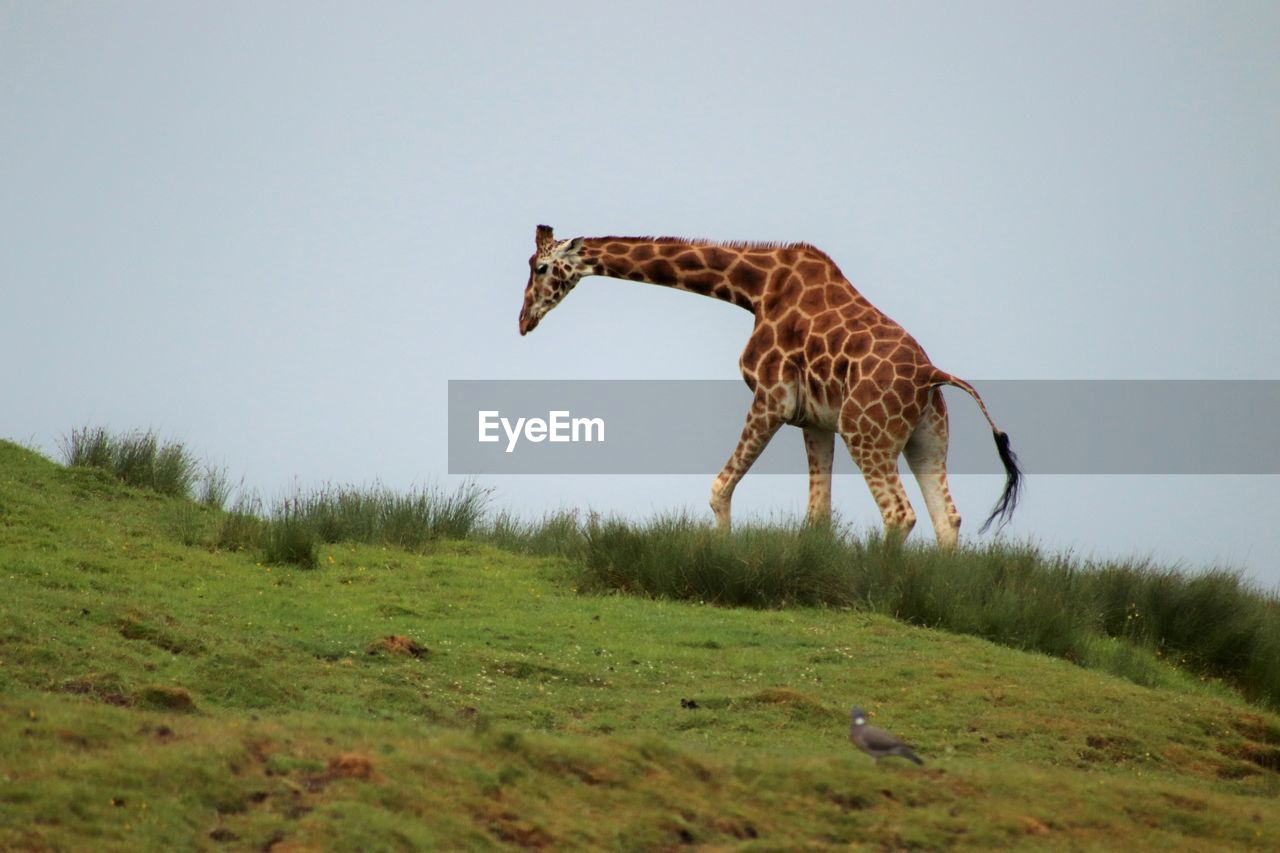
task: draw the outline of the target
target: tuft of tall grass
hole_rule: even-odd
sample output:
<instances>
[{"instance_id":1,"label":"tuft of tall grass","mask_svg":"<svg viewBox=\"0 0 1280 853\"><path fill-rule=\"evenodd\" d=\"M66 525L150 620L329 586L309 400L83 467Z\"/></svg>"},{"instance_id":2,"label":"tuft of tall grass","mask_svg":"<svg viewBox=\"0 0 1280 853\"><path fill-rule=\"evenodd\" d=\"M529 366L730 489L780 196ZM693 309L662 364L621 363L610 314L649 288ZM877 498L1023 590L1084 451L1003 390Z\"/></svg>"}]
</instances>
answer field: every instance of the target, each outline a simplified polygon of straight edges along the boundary
<instances>
[{"instance_id":1,"label":"tuft of tall grass","mask_svg":"<svg viewBox=\"0 0 1280 853\"><path fill-rule=\"evenodd\" d=\"M74 467L92 467L114 472L115 464L113 437L103 427L92 428L87 426L80 429L73 429L69 435L62 438L59 443L65 464Z\"/></svg>"},{"instance_id":2,"label":"tuft of tall grass","mask_svg":"<svg viewBox=\"0 0 1280 853\"><path fill-rule=\"evenodd\" d=\"M168 528L171 535L185 546L194 547L205 543L208 535L209 521L206 510L189 501L176 501L172 509L168 521Z\"/></svg>"},{"instance_id":3,"label":"tuft of tall grass","mask_svg":"<svg viewBox=\"0 0 1280 853\"><path fill-rule=\"evenodd\" d=\"M856 602L856 592L840 569L845 553L842 541L824 530L797 525L785 528L744 527L728 536L683 514L659 517L641 528L619 520L590 519L584 529L586 584L598 588L615 588L654 596L695 599L721 605L764 607L829 604L849 607Z\"/></svg>"},{"instance_id":4,"label":"tuft of tall grass","mask_svg":"<svg viewBox=\"0 0 1280 853\"><path fill-rule=\"evenodd\" d=\"M102 428L84 427L73 431L59 443L66 464L70 466L95 467L112 472L125 483L154 490L163 494L189 498L199 477L197 462L180 442L160 442L152 431L138 431L115 435Z\"/></svg>"},{"instance_id":5,"label":"tuft of tall grass","mask_svg":"<svg viewBox=\"0 0 1280 853\"><path fill-rule=\"evenodd\" d=\"M224 514L213 542L219 549L235 551L261 550L265 562L313 567L318 564L318 547L323 543L350 542L391 546L421 551L440 539L467 539L481 523L489 491L467 482L451 493L438 489L421 489L401 494L379 486L370 489L326 488L309 494L299 493L276 504L268 511L258 496L242 494L233 507Z\"/></svg>"},{"instance_id":6,"label":"tuft of tall grass","mask_svg":"<svg viewBox=\"0 0 1280 853\"><path fill-rule=\"evenodd\" d=\"M586 556L586 538L577 510L561 510L544 515L540 521L526 521L506 511L500 512L482 524L474 533L472 537L508 551L538 556L550 556L581 560Z\"/></svg>"},{"instance_id":7,"label":"tuft of tall grass","mask_svg":"<svg viewBox=\"0 0 1280 853\"><path fill-rule=\"evenodd\" d=\"M305 516L298 500L286 500L276 507L268 523L263 530L262 540L263 558L265 562L273 564L291 564L308 569L316 568L319 561L319 538L315 529Z\"/></svg>"},{"instance_id":8,"label":"tuft of tall grass","mask_svg":"<svg viewBox=\"0 0 1280 853\"><path fill-rule=\"evenodd\" d=\"M264 540L264 532L268 523L263 517L263 509L261 499L253 494L242 494L230 510L223 516L213 544L220 550L229 551L245 551L258 549Z\"/></svg>"},{"instance_id":9,"label":"tuft of tall grass","mask_svg":"<svg viewBox=\"0 0 1280 853\"><path fill-rule=\"evenodd\" d=\"M227 469L210 464L205 464L199 483L197 500L206 506L218 509L225 508L233 490Z\"/></svg>"},{"instance_id":10,"label":"tuft of tall grass","mask_svg":"<svg viewBox=\"0 0 1280 853\"><path fill-rule=\"evenodd\" d=\"M619 590L647 596L697 600L721 605L754 607L829 606L869 609L915 624L978 636L1011 647L1036 651L1103 668L1142 683L1151 683L1157 658L1171 662L1206 679L1224 679L1249 696L1280 707L1280 598L1249 585L1238 573L1215 571L1193 575L1138 562L1081 563L1066 556L1051 556L1030 545L1001 544L964 548L954 553L872 537L861 540L843 531L794 524L766 527L748 525L726 535L682 514L638 524L592 517L581 527L580 588L589 591ZM524 542L537 535L524 530Z\"/></svg>"},{"instance_id":11,"label":"tuft of tall grass","mask_svg":"<svg viewBox=\"0 0 1280 853\"><path fill-rule=\"evenodd\" d=\"M471 535L481 522L490 491L467 481L451 494L439 488L424 488L404 493L397 493L381 486L365 489L351 487L327 488L294 498L292 504L299 521L312 529L322 542L344 541L391 545L409 550L420 550L439 539L462 539Z\"/></svg>"}]
</instances>

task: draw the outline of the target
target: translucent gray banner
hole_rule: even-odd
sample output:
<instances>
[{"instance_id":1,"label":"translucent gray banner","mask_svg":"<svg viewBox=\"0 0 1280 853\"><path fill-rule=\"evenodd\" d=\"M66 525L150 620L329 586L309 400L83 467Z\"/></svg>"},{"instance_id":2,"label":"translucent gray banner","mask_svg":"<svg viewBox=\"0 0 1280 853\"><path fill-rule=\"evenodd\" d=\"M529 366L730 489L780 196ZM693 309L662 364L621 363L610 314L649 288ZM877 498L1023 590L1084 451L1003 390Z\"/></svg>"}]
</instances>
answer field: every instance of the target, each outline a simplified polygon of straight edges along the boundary
<instances>
[{"instance_id":1,"label":"translucent gray banner","mask_svg":"<svg viewBox=\"0 0 1280 853\"><path fill-rule=\"evenodd\" d=\"M752 395L741 381L592 380L450 380L448 391L449 474L715 474L735 448ZM1280 380L1003 380L974 383L1029 474L1280 474L1280 445L1275 424L1280 423ZM966 393L945 387L951 422L949 469L952 473L1003 474L988 425ZM807 464L799 429L783 428L751 470L757 473L807 473ZM855 473L855 467L837 442L835 473Z\"/></svg>"}]
</instances>

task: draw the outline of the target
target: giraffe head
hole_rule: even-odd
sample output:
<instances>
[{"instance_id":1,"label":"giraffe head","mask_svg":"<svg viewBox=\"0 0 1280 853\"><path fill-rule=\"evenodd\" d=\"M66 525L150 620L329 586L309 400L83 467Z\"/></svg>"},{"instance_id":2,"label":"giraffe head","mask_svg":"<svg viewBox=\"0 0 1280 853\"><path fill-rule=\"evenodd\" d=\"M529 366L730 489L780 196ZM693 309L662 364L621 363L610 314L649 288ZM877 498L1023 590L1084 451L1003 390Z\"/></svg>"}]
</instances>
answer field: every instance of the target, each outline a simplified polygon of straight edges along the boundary
<instances>
[{"instance_id":1,"label":"giraffe head","mask_svg":"<svg viewBox=\"0 0 1280 853\"><path fill-rule=\"evenodd\" d=\"M556 242L551 226L538 225L535 238L536 250L529 260L530 274L519 319L520 334L525 335L536 327L543 316L558 304L591 268L578 256L582 245L582 238Z\"/></svg>"}]
</instances>

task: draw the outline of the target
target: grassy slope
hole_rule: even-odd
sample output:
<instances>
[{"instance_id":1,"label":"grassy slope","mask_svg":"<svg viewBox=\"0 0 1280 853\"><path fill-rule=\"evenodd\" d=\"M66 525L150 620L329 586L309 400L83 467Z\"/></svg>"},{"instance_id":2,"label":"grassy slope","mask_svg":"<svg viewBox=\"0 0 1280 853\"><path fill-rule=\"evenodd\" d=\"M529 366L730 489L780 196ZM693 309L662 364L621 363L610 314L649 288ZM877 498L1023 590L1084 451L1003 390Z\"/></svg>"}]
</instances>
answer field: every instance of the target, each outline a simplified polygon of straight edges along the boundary
<instances>
[{"instance_id":1,"label":"grassy slope","mask_svg":"<svg viewBox=\"0 0 1280 853\"><path fill-rule=\"evenodd\" d=\"M156 848L399 849L510 844L655 848L689 843L784 847L858 841L887 846L1259 847L1280 848L1280 719L1232 697L1198 690L1149 690L1062 662L861 613L824 610L749 611L573 593L561 566L468 543L447 544L424 556L361 546L326 548L317 571L258 566L249 555L212 553L178 544L198 508L117 485L96 471L63 468L0 441L0 848ZM844 740L847 706L856 701L918 748L929 764L875 766ZM419 656L367 650L387 635L407 635L427 649Z\"/></svg>"}]
</instances>

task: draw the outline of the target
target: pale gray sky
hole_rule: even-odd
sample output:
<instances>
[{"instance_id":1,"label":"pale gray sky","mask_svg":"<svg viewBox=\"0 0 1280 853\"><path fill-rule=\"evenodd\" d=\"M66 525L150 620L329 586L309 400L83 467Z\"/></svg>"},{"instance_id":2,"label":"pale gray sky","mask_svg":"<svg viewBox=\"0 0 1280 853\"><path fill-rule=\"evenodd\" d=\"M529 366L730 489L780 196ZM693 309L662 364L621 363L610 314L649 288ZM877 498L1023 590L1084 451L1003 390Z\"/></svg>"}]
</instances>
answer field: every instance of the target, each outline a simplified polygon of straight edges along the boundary
<instances>
[{"instance_id":1,"label":"pale gray sky","mask_svg":"<svg viewBox=\"0 0 1280 853\"><path fill-rule=\"evenodd\" d=\"M0 272L5 302L0 328L5 365L0 434L54 451L59 437L80 424L148 428L184 441L268 496L327 481L409 486L446 479L445 389L448 378L734 378L751 317L720 302L641 285L590 278L527 339L515 332L535 223L548 222L560 236L658 233L733 239L806 240L825 248L866 296L913 332L943 369L971 379L1276 378L1280 343L1280 5L1264 2L1157 3L556 3L0 3ZM1280 583L1276 477L1036 477L1009 533L1088 555L1151 554L1195 566L1219 559ZM498 479L497 502L528 514L568 505L631 513L705 505L709 477ZM736 497L739 513L802 512L805 486L799 479L747 476ZM997 478L965 476L953 483L962 513L975 522L999 492ZM858 478L838 479L835 502L846 517L874 524L875 508Z\"/></svg>"}]
</instances>

